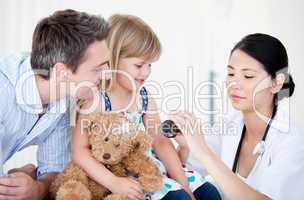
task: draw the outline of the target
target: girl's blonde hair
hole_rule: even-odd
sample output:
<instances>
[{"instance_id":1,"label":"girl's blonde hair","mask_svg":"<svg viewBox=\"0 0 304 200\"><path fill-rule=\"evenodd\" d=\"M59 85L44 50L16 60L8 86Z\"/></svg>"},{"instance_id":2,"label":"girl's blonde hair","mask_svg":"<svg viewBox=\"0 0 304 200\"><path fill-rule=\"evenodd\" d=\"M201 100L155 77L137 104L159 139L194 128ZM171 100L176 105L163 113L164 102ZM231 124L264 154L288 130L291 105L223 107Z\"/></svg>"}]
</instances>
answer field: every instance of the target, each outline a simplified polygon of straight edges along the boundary
<instances>
[{"instance_id":1,"label":"girl's blonde hair","mask_svg":"<svg viewBox=\"0 0 304 200\"><path fill-rule=\"evenodd\" d=\"M150 62L153 62L159 59L161 52L161 45L159 39L153 31L144 21L139 18L135 16L129 15L115 14L110 17L108 21L109 23L109 33L107 38L107 42L109 49L111 53L110 64L110 69L117 69L119 61L119 59L123 58L132 57L138 57ZM115 81L115 73L111 81L111 82Z\"/></svg>"}]
</instances>

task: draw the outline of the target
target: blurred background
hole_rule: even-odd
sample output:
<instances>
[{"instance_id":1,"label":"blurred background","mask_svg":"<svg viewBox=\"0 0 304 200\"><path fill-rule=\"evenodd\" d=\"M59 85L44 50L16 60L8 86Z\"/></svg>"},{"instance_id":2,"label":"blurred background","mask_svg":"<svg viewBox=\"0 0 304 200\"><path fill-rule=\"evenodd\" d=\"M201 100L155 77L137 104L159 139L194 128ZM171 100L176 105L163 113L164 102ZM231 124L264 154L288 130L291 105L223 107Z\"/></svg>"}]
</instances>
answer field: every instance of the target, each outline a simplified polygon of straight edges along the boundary
<instances>
[{"instance_id":1,"label":"blurred background","mask_svg":"<svg viewBox=\"0 0 304 200\"><path fill-rule=\"evenodd\" d=\"M163 47L163 53L159 61L153 64L150 82L151 91L156 88L162 88L154 92L160 96L158 102L161 111L176 109L187 110L199 113L201 117L208 121L212 122L220 112L209 112L215 110L222 110L227 98L222 96L225 89L224 84L226 73L226 67L230 51L234 44L247 34L259 32L270 34L280 39L288 50L290 64L290 71L294 78L296 85L295 93L291 100L291 116L300 124L304 124L304 93L300 90L304 85L304 59L303 51L304 43L304 0L257 0L253 1L245 0L185 0L177 1L169 0L165 1L161 0L148 1L142 0L107 1L102 0L0 0L0 56L6 55L17 52L30 52L33 30L40 19L51 14L56 10L69 8L101 15L106 18L115 13L121 13L132 14L140 17L150 25L158 35ZM5 169L16 167L30 162L35 164L35 155L36 147L30 147L19 153L6 163ZM192 98L198 86L202 87L198 92L205 97L196 101ZM217 84L217 89L204 83L209 80ZM184 98L169 98L173 94ZM172 85L172 81L177 82L180 87ZM210 93L214 95L209 98ZM160 99L167 99L161 102Z\"/></svg>"}]
</instances>

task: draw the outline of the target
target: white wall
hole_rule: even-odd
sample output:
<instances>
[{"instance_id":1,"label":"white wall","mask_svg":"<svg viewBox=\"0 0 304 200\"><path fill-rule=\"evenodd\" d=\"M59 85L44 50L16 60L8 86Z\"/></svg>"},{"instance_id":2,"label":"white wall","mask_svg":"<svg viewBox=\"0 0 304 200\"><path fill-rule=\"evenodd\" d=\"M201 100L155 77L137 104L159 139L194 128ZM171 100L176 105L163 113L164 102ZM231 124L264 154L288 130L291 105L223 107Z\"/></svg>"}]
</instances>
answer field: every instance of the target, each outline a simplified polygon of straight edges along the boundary
<instances>
[{"instance_id":1,"label":"white wall","mask_svg":"<svg viewBox=\"0 0 304 200\"><path fill-rule=\"evenodd\" d=\"M164 97L169 94L177 92L177 89L164 85L169 80L178 80L186 86L190 84L187 79L189 67L193 70L194 86L200 82L208 79L210 70L214 70L217 75L217 81L221 82L225 76L225 70L230 50L235 43L248 33L263 32L279 37L286 46L289 54L291 71L296 83L296 93L292 100L292 106L298 110L292 113L300 123L304 123L304 106L300 105L304 100L304 96L299 88L304 85L304 79L300 78L303 73L304 59L302 52L304 41L304 11L304 4L302 0L257 0L253 1L245 0L201 0L167 1L156 0L152 1L132 0L118 1L94 0L75 0L71 1L49 0L12 0L8 1L1 0L0 5L0 56L18 51L30 51L32 33L36 24L41 18L51 14L56 10L70 8L102 15L107 18L114 13L125 13L137 15L145 20L158 34L163 46L163 54L161 58L152 68L152 74L150 79L158 82L165 88ZM35 162L35 147L18 154L5 165L6 169L17 166L31 161ZM185 98L192 97L189 87L186 89ZM178 101L170 101L172 109L178 105ZM208 99L201 102L207 108ZM202 116L207 119L208 115Z\"/></svg>"}]
</instances>

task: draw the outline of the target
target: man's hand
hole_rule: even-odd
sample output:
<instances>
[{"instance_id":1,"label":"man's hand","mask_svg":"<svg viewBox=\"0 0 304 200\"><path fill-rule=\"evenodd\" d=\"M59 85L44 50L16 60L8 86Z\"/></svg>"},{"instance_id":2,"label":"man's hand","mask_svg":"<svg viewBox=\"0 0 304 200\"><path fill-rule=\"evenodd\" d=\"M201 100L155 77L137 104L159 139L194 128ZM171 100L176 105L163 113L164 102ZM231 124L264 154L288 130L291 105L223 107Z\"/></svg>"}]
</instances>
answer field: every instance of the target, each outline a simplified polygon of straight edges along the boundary
<instances>
[{"instance_id":1,"label":"man's hand","mask_svg":"<svg viewBox=\"0 0 304 200\"><path fill-rule=\"evenodd\" d=\"M35 165L31 164L28 164L19 168L14 168L9 170L8 173L8 174L12 174L18 172L23 172L27 174L33 178L35 180L37 179L36 172L37 172L36 169L37 169Z\"/></svg>"},{"instance_id":2,"label":"man's hand","mask_svg":"<svg viewBox=\"0 0 304 200\"><path fill-rule=\"evenodd\" d=\"M15 173L10 174L6 177L0 177L0 200L39 200L41 197L42 188L40 188L44 185L38 181L36 181L31 177L25 173L21 172L17 172Z\"/></svg>"}]
</instances>

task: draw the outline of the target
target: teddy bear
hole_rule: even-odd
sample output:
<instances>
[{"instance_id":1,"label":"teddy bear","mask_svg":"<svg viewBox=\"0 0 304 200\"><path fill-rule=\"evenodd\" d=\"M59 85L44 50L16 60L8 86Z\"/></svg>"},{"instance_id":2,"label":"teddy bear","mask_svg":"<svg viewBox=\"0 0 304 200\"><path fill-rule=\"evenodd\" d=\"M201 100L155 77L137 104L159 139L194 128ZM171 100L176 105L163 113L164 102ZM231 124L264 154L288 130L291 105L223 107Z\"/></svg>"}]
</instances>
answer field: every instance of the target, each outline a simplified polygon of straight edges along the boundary
<instances>
[{"instance_id":1,"label":"teddy bear","mask_svg":"<svg viewBox=\"0 0 304 200\"><path fill-rule=\"evenodd\" d=\"M91 153L94 158L108 169L115 175L121 177L131 177L139 182L145 192L155 192L161 190L163 185L162 177L159 170L151 159L147 156L146 152L152 146L152 138L145 131L137 129L137 126L127 121L123 115L116 113L93 113L87 119L87 125L86 129L88 134ZM92 180L81 168L71 161L63 172L59 174L51 185L50 190L51 195L57 200L99 200L103 199L110 200L129 200L128 198L118 194L112 194L108 189Z\"/></svg>"}]
</instances>

